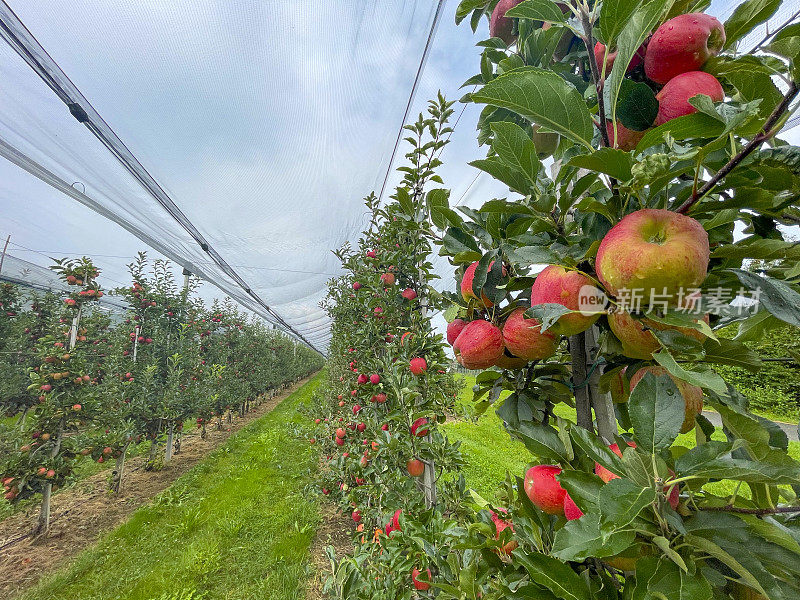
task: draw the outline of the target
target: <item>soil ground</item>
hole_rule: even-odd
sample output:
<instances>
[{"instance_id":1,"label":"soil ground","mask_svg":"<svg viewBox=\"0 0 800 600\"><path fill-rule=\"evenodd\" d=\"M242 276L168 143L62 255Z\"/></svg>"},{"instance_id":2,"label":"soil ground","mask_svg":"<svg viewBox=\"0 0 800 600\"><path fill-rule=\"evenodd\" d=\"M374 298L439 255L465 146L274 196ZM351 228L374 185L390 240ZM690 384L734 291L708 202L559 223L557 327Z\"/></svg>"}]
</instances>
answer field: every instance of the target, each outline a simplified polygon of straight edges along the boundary
<instances>
[{"instance_id":1,"label":"soil ground","mask_svg":"<svg viewBox=\"0 0 800 600\"><path fill-rule=\"evenodd\" d=\"M323 590L325 580L331 573L331 564L326 552L326 546L333 546L337 557L341 557L351 552L353 547L351 535L353 528L353 522L348 516L338 512L334 504L323 500L320 505L320 513L321 521L310 549L311 558L314 569L314 573L309 581L306 596L307 600L320 600L324 599Z\"/></svg>"},{"instance_id":2,"label":"soil ground","mask_svg":"<svg viewBox=\"0 0 800 600\"><path fill-rule=\"evenodd\" d=\"M145 457L130 458L126 464L122 490L117 496L108 493L109 471L102 471L53 496L51 511L51 534L45 539L19 538L34 528L38 515L38 510L12 515L0 523L0 598L11 598L22 591L29 588L43 576L53 571L82 550L95 543L101 535L123 523L138 508L147 503L225 442L236 431L273 410L278 404L310 379L310 377L292 385L241 418L233 416L229 431L210 428L205 440L197 433L184 435L179 453L159 471L147 472L142 469Z\"/></svg>"}]
</instances>

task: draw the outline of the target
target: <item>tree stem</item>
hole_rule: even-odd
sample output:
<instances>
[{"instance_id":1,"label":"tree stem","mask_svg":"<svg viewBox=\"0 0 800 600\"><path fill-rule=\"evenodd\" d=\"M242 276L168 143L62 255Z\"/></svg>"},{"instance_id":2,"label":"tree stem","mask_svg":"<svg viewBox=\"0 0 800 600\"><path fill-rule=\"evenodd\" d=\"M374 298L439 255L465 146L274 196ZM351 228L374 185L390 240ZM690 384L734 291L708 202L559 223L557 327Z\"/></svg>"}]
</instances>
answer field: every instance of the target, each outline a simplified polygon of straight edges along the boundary
<instances>
[{"instance_id":1,"label":"tree stem","mask_svg":"<svg viewBox=\"0 0 800 600\"><path fill-rule=\"evenodd\" d=\"M591 400L589 390L587 386L587 359L585 333L581 333L569 338L569 345L572 362L572 378L573 390L576 400L577 424L581 427L593 432L594 431L591 407Z\"/></svg>"}]
</instances>

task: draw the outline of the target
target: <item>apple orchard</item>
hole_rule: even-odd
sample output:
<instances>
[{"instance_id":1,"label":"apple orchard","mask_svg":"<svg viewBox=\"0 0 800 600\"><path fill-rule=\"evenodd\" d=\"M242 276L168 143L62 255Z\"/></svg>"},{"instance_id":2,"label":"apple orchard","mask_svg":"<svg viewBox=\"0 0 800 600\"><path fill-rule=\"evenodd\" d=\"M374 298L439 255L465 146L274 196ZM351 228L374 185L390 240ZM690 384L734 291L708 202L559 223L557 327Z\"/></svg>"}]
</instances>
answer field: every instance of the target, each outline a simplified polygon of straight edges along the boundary
<instances>
[{"instance_id":1,"label":"apple orchard","mask_svg":"<svg viewBox=\"0 0 800 600\"><path fill-rule=\"evenodd\" d=\"M346 275L331 281L325 306L334 320L326 387L309 413L323 458L319 487L356 525L353 555L330 554L334 572L325 587L336 598L508 598L709 600L727 598L800 598L800 464L789 456L787 435L777 424L748 412L748 399L714 371L719 364L759 371L763 361L742 341L762 338L781 322L800 327L798 251L788 228L800 224L800 149L781 140L780 131L795 108L800 74L800 25L785 23L745 53L742 40L776 13L781 2L747 0L723 23L704 12L710 2L633 1L462 0L455 18L478 35L480 72L466 82L464 101L482 106L476 134L488 155L470 164L508 187L508 196L471 209L454 202L437 171L451 130L452 104L440 96L406 130L408 147L402 181L384 205L373 195L365 200L372 219L357 246L338 250ZM442 426L459 390L445 351L449 344L459 365L477 372L473 401L479 414L495 405L506 431L529 450L529 469L511 474L492 502L469 490L459 472L465 458ZM451 263L455 282L434 285L434 251ZM441 310L448 321L446 339L432 330L431 317ZM701 412L717 411L723 425L715 427ZM738 337L721 337L719 329L738 326Z\"/></svg>"}]
</instances>

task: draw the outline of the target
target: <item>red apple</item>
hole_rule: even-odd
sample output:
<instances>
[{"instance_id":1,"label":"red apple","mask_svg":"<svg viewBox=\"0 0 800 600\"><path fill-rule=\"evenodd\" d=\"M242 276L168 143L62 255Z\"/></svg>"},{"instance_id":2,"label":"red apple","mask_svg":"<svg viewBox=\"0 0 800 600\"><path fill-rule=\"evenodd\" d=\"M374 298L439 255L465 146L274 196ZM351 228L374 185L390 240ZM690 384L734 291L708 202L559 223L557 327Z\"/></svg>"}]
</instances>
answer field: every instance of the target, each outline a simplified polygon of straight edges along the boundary
<instances>
[{"instance_id":1,"label":"red apple","mask_svg":"<svg viewBox=\"0 0 800 600\"><path fill-rule=\"evenodd\" d=\"M410 429L413 436L422 437L426 436L429 432L429 428L423 426L428 425L428 419L423 417L422 417L415 420L412 424Z\"/></svg>"},{"instance_id":2,"label":"red apple","mask_svg":"<svg viewBox=\"0 0 800 600\"><path fill-rule=\"evenodd\" d=\"M689 103L689 99L699 94L708 95L715 103L724 100L724 92L720 83L713 75L700 71L691 71L679 75L670 80L656 96L659 103L659 108L656 120L656 125L661 125L678 117L695 113L698 109Z\"/></svg>"},{"instance_id":3,"label":"red apple","mask_svg":"<svg viewBox=\"0 0 800 600\"><path fill-rule=\"evenodd\" d=\"M598 75L603 76L603 62L605 58L605 77L608 77L616 60L618 53L616 49L609 51L606 56L606 46L599 41L595 44L594 53L598 69ZM629 73L644 62L645 56L646 48L643 44L634 55L625 72Z\"/></svg>"},{"instance_id":4,"label":"red apple","mask_svg":"<svg viewBox=\"0 0 800 600\"><path fill-rule=\"evenodd\" d=\"M726 39L723 25L713 16L701 13L690 13L676 16L662 24L654 33L648 45L645 58L645 73L648 78L659 84L666 84L678 75L693 71L699 71L709 58L715 56L723 49Z\"/></svg>"},{"instance_id":5,"label":"red apple","mask_svg":"<svg viewBox=\"0 0 800 600\"><path fill-rule=\"evenodd\" d=\"M354 282L352 285L353 290L358 291L362 286L363 285L358 282Z\"/></svg>"},{"instance_id":6,"label":"red apple","mask_svg":"<svg viewBox=\"0 0 800 600\"><path fill-rule=\"evenodd\" d=\"M582 517L584 513L581 510L575 503L569 494L567 493L564 498L564 514L567 520L576 520Z\"/></svg>"},{"instance_id":7,"label":"red apple","mask_svg":"<svg viewBox=\"0 0 800 600\"><path fill-rule=\"evenodd\" d=\"M614 123L610 120L606 122L607 130L610 146L623 150L627 152L634 150L647 131L638 131L626 128L620 121L617 121L616 142L614 135Z\"/></svg>"},{"instance_id":8,"label":"red apple","mask_svg":"<svg viewBox=\"0 0 800 600\"><path fill-rule=\"evenodd\" d=\"M339 437L335 437L334 440L336 445L341 446L345 445L344 444L344 439Z\"/></svg>"},{"instance_id":9,"label":"red apple","mask_svg":"<svg viewBox=\"0 0 800 600\"><path fill-rule=\"evenodd\" d=\"M361 521L361 514L359 510L355 510L351 513L351 517L353 521L357 523Z\"/></svg>"},{"instance_id":10,"label":"red apple","mask_svg":"<svg viewBox=\"0 0 800 600\"><path fill-rule=\"evenodd\" d=\"M409 362L409 366L411 373L417 376L420 375L427 370L427 364L424 358L420 357L414 357Z\"/></svg>"},{"instance_id":11,"label":"red apple","mask_svg":"<svg viewBox=\"0 0 800 600\"><path fill-rule=\"evenodd\" d=\"M505 16L506 12L522 2L524 0L499 0L492 13L490 19L489 29L490 37L497 37L503 40L507 45L511 45L517 38L513 33L513 19Z\"/></svg>"},{"instance_id":12,"label":"red apple","mask_svg":"<svg viewBox=\"0 0 800 600\"><path fill-rule=\"evenodd\" d=\"M411 301L417 298L417 294L416 291L411 288L407 288L402 291L401 296L405 299Z\"/></svg>"},{"instance_id":13,"label":"red apple","mask_svg":"<svg viewBox=\"0 0 800 600\"><path fill-rule=\"evenodd\" d=\"M479 300L472 290L473 281L479 262L476 261L467 268L461 282L460 289L463 299L467 302L474 300L475 306L487 308L493 306L493 302L482 292ZM487 268L487 273L492 270L493 260ZM503 274L505 274L505 267L503 267Z\"/></svg>"},{"instance_id":14,"label":"red apple","mask_svg":"<svg viewBox=\"0 0 800 600\"><path fill-rule=\"evenodd\" d=\"M365 374L364 375L363 373L358 376L357 380L358 384L362 385L367 383L369 381L369 377Z\"/></svg>"},{"instance_id":15,"label":"red apple","mask_svg":"<svg viewBox=\"0 0 800 600\"><path fill-rule=\"evenodd\" d=\"M697 288L705 279L709 261L709 246L708 235L701 224L693 218L666 209L642 209L627 215L606 234L599 246L596 259L597 276L609 292L619 297L621 290L628 290L628 298L635 289L646 306L652 298L675 303L692 289Z\"/></svg>"},{"instance_id":16,"label":"red apple","mask_svg":"<svg viewBox=\"0 0 800 600\"><path fill-rule=\"evenodd\" d=\"M515 356L529 361L545 359L555 354L559 340L556 335L548 330L542 334L539 320L524 318L525 308L521 307L511 312L503 326L502 337L503 342L508 351ZM459 339L459 345L464 334Z\"/></svg>"},{"instance_id":17,"label":"red apple","mask_svg":"<svg viewBox=\"0 0 800 600\"><path fill-rule=\"evenodd\" d=\"M641 319L635 319L628 312L616 311L608 314L608 323L613 333L621 342L624 355L630 358L645 360L651 360L654 352L660 351L661 345L652 330L662 331L673 330L702 341L707 337L695 329L669 326L646 318Z\"/></svg>"},{"instance_id":18,"label":"red apple","mask_svg":"<svg viewBox=\"0 0 800 600\"><path fill-rule=\"evenodd\" d=\"M389 287L394 285L396 279L394 273L385 273L381 275L380 279L384 286Z\"/></svg>"},{"instance_id":19,"label":"red apple","mask_svg":"<svg viewBox=\"0 0 800 600\"><path fill-rule=\"evenodd\" d=\"M424 464L422 460L417 459L413 459L408 461L407 466L407 471L411 477L419 477L423 475L424 469Z\"/></svg>"},{"instance_id":20,"label":"red apple","mask_svg":"<svg viewBox=\"0 0 800 600\"><path fill-rule=\"evenodd\" d=\"M695 416L702 412L704 402L702 388L679 379L668 373L664 367L660 366L647 366L640 369L631 377L630 388L632 393L638 383L644 377L646 373L651 373L657 377L667 373L677 387L683 398L685 406L685 418L680 430L681 433L686 433L692 430L695 426Z\"/></svg>"},{"instance_id":21,"label":"red apple","mask_svg":"<svg viewBox=\"0 0 800 600\"><path fill-rule=\"evenodd\" d=\"M362 422L356 425L356 430L360 432L361 432L365 431L366 427L366 424Z\"/></svg>"},{"instance_id":22,"label":"red apple","mask_svg":"<svg viewBox=\"0 0 800 600\"><path fill-rule=\"evenodd\" d=\"M432 580L432 577L430 569L426 569L426 573L425 578L427 581L423 581L419 580L419 576L421 572L416 566L412 571L412 581L415 589L422 591L430 590L430 583L426 582Z\"/></svg>"},{"instance_id":23,"label":"red apple","mask_svg":"<svg viewBox=\"0 0 800 600\"><path fill-rule=\"evenodd\" d=\"M456 340L453 347L456 357L460 364L469 369L484 369L494 365L504 352L503 336L499 328L486 320L475 320L466 325Z\"/></svg>"},{"instance_id":24,"label":"red apple","mask_svg":"<svg viewBox=\"0 0 800 600\"><path fill-rule=\"evenodd\" d=\"M527 470L524 480L524 489L532 503L545 513L555 515L564 514L564 499L566 491L555 478L563 469L554 465L537 465Z\"/></svg>"},{"instance_id":25,"label":"red apple","mask_svg":"<svg viewBox=\"0 0 800 600\"><path fill-rule=\"evenodd\" d=\"M343 428L339 427L341 428L337 428L335 434L337 438L343 438L346 436L346 432Z\"/></svg>"},{"instance_id":26,"label":"red apple","mask_svg":"<svg viewBox=\"0 0 800 600\"><path fill-rule=\"evenodd\" d=\"M509 352L507 348L505 348L503 353L499 359L495 363L496 366L502 369L513 370L517 370L525 367L528 363L528 361L522 358L515 356Z\"/></svg>"},{"instance_id":27,"label":"red apple","mask_svg":"<svg viewBox=\"0 0 800 600\"><path fill-rule=\"evenodd\" d=\"M590 278L579 271L569 270L557 265L550 265L540 272L535 279L531 292L531 306L550 303L560 304L573 311L579 311L590 312L602 310L605 302L604 295L594 284ZM574 313L562 315L550 329L554 335L572 336L585 331L595 323L600 316L599 312L595 315Z\"/></svg>"},{"instance_id":28,"label":"red apple","mask_svg":"<svg viewBox=\"0 0 800 600\"><path fill-rule=\"evenodd\" d=\"M380 383L381 379L380 375L378 374L374 374L370 375L369 380L371 384L376 385Z\"/></svg>"},{"instance_id":29,"label":"red apple","mask_svg":"<svg viewBox=\"0 0 800 600\"><path fill-rule=\"evenodd\" d=\"M452 347L459 335L467 325L467 322L459 318L455 318L452 322L448 323L446 333L447 341Z\"/></svg>"}]
</instances>

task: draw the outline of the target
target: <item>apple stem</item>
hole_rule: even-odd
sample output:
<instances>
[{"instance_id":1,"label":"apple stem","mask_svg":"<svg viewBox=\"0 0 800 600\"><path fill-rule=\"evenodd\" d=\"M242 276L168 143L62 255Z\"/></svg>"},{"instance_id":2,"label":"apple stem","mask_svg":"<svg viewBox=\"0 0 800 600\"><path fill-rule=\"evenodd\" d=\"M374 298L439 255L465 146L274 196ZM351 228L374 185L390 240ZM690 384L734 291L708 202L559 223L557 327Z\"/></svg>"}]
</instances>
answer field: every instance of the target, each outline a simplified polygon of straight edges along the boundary
<instances>
[{"instance_id":1,"label":"apple stem","mask_svg":"<svg viewBox=\"0 0 800 600\"><path fill-rule=\"evenodd\" d=\"M677 208L676 212L683 214L687 213L692 207L715 187L725 177L760 145L774 136L777 132L774 128L800 90L797 83L793 81L787 93L764 124L761 132L757 135L738 153L730 159L728 163L718 170L716 174L698 190L694 191L693 195Z\"/></svg>"}]
</instances>

